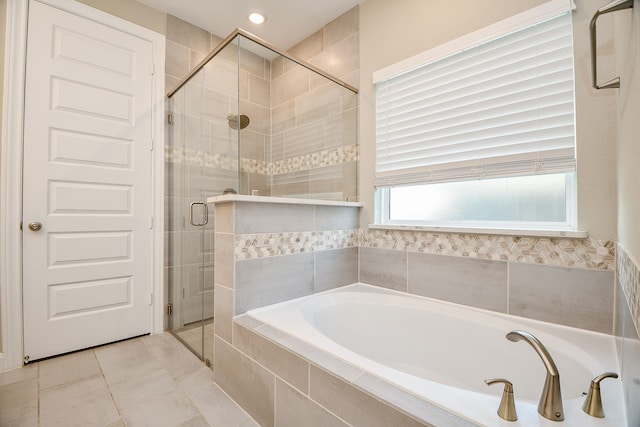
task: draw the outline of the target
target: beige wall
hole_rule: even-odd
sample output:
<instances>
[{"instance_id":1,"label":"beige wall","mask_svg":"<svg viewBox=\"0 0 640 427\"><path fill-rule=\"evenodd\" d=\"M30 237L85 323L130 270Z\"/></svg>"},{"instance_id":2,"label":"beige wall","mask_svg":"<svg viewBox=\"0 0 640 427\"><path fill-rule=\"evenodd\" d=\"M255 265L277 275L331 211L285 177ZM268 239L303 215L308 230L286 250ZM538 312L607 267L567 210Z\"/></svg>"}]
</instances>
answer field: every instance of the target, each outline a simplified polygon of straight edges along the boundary
<instances>
[{"instance_id":1,"label":"beige wall","mask_svg":"<svg viewBox=\"0 0 640 427\"><path fill-rule=\"evenodd\" d=\"M3 105L4 73L5 44L6 19L6 0L0 0L0 21L2 24L0 27L0 135L2 135L2 123ZM2 154L0 151L0 161Z\"/></svg>"},{"instance_id":2,"label":"beige wall","mask_svg":"<svg viewBox=\"0 0 640 427\"><path fill-rule=\"evenodd\" d=\"M394 2L383 0L368 0L360 5L361 72L360 77L360 153L361 167L359 187L361 200L365 205L362 211L361 224L370 224L373 220L373 190L375 129L374 122L374 97L371 73L379 69L543 3L547 0L529 0L516 2L508 0L465 0L453 2L446 0L437 0L426 2L422 0L405 0ZM601 2L592 0L577 0L578 10L574 12L574 33L576 70L578 183L578 223L579 229L588 231L593 239L612 239L616 237L615 154L614 146L615 136L615 93L593 93L590 87L588 33L588 21ZM599 29L599 41L606 41L612 31L603 24Z\"/></svg>"},{"instance_id":3,"label":"beige wall","mask_svg":"<svg viewBox=\"0 0 640 427\"><path fill-rule=\"evenodd\" d=\"M151 8L136 1L128 0L77 0L78 2L83 3L126 20L134 23L162 34L166 34L166 13L161 12Z\"/></svg>"},{"instance_id":4,"label":"beige wall","mask_svg":"<svg viewBox=\"0 0 640 427\"><path fill-rule=\"evenodd\" d=\"M618 217L618 236L620 244L625 248L637 264L640 260L640 137L640 120L640 74L640 17L640 8L636 7L631 11L619 12L615 14L617 64L621 78L621 87L619 91L618 151L617 155L618 199L619 204Z\"/></svg>"}]
</instances>

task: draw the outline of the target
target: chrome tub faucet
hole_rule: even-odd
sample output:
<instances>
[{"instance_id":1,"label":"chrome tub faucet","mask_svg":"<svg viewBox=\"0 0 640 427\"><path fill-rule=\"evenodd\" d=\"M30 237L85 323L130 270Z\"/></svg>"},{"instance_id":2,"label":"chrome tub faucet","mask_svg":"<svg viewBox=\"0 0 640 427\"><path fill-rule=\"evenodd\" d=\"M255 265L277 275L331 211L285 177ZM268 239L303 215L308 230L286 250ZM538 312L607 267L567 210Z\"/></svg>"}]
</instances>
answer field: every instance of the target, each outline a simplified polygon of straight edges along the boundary
<instances>
[{"instance_id":1,"label":"chrome tub faucet","mask_svg":"<svg viewBox=\"0 0 640 427\"><path fill-rule=\"evenodd\" d=\"M546 378L538 406L538 411L543 417L552 421L560 421L564 420L564 416L560 385L559 373L557 368L553 359L543 344L533 335L525 331L519 330L508 332L506 338L513 342L524 341L531 345L540 357L547 371Z\"/></svg>"}]
</instances>

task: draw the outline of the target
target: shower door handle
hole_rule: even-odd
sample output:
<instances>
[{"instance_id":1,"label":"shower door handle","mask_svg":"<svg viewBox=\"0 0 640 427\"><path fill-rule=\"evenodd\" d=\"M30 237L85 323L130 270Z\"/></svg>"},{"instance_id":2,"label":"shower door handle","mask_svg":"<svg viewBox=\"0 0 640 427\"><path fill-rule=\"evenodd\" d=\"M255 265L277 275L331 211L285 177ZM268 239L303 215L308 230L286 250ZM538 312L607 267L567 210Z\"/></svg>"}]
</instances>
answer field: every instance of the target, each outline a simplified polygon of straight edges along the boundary
<instances>
[{"instance_id":1,"label":"shower door handle","mask_svg":"<svg viewBox=\"0 0 640 427\"><path fill-rule=\"evenodd\" d=\"M190 205L190 213L189 217L190 221L190 224L194 226L203 226L207 224L208 224L208 207L206 203L200 202L192 202ZM198 223L194 222L194 206L196 206L198 205L202 206L203 211L202 214L202 221Z\"/></svg>"}]
</instances>

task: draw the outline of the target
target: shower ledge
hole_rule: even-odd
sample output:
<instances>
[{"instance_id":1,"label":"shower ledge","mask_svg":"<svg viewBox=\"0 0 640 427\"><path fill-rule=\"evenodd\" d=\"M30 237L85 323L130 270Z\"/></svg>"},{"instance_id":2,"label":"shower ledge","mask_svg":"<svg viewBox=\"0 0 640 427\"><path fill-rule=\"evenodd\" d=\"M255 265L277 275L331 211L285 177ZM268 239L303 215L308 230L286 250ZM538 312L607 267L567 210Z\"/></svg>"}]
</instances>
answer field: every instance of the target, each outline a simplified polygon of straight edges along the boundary
<instances>
[{"instance_id":1,"label":"shower ledge","mask_svg":"<svg viewBox=\"0 0 640 427\"><path fill-rule=\"evenodd\" d=\"M304 205L327 206L356 207L361 207L364 205L360 202L355 202L337 201L314 199L289 198L283 197L256 196L246 195L223 195L221 196L209 197L206 203L218 204L234 202L268 203L271 204L293 204Z\"/></svg>"}]
</instances>

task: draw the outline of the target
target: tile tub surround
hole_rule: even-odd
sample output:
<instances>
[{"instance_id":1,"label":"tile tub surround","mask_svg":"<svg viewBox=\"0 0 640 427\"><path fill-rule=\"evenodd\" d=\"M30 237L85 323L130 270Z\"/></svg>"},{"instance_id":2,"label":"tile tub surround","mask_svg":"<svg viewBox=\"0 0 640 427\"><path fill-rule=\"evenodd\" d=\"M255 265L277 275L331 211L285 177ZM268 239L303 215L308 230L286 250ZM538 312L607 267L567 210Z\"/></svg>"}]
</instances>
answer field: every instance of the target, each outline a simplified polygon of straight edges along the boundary
<instances>
[{"instance_id":1,"label":"tile tub surround","mask_svg":"<svg viewBox=\"0 0 640 427\"><path fill-rule=\"evenodd\" d=\"M614 272L561 267L453 256L436 255L397 250L361 247L359 251L360 275L361 282L428 297L529 318L611 334L613 329Z\"/></svg>"},{"instance_id":2,"label":"tile tub surround","mask_svg":"<svg viewBox=\"0 0 640 427\"><path fill-rule=\"evenodd\" d=\"M220 352L215 368L216 382L254 418L263 426L381 426L470 426L475 425L423 401L360 370L345 362L290 336L283 334L267 325L246 316L239 316L234 319L232 344L219 338L216 343L216 351Z\"/></svg>"},{"instance_id":3,"label":"tile tub surround","mask_svg":"<svg viewBox=\"0 0 640 427\"><path fill-rule=\"evenodd\" d=\"M308 207L289 212L281 212L278 221L289 224L289 228L279 231L272 227L270 233L251 233L252 229L240 224L233 237L235 261L255 261L255 270L264 271L268 258L338 249L359 248L357 257L359 281L402 291L472 306L612 334L613 312L615 246L613 242L588 239L555 239L532 237L445 234L417 231L398 231L357 229L357 222L343 223L333 229L309 231L311 218L292 220L297 215L308 215ZM245 217L251 223L255 223L261 213L270 211L275 217L279 207L275 206L254 209L255 215ZM273 260L273 265L286 265L285 260ZM334 271L323 266L323 271ZM297 261L304 262L302 255Z\"/></svg>"},{"instance_id":4,"label":"tile tub surround","mask_svg":"<svg viewBox=\"0 0 640 427\"><path fill-rule=\"evenodd\" d=\"M234 309L224 311L226 316L240 314L250 309L283 301L351 283L358 278L358 225L359 205L354 203L315 202L304 200L293 200L246 196L224 196L210 199L215 202L216 258L215 284L228 290ZM222 325L231 325L230 319L223 319ZM229 337L230 331L220 331L220 335ZM331 271L330 276L323 275L323 271Z\"/></svg>"},{"instance_id":5,"label":"tile tub surround","mask_svg":"<svg viewBox=\"0 0 640 427\"><path fill-rule=\"evenodd\" d=\"M341 206L332 202L245 196L215 197L216 261L216 320L215 357L216 381L254 417L269 425L287 425L285 419L300 419L299 411L319 417L331 425L342 422L359 424L359 419L349 419L330 398L342 390L355 394L354 402L370 400L369 390L352 377L343 376L310 357L308 381L315 379L331 380L333 393L323 394L311 385L306 389L302 379L274 364L264 352L275 352L278 360L290 360L284 351L301 355L276 336L263 336L270 344L254 339L247 345L247 325L238 326L237 317L248 309L317 292L358 281L385 286L393 282L395 289L507 313L519 310L518 315L612 333L613 318L614 272L609 268L608 257L614 255L607 242L572 242L568 239L514 240L538 251L537 257L519 257L495 260L482 254L507 254L503 240L497 240L500 252L490 251L491 243L474 243L473 236L449 236L445 241L439 236L402 232L394 238L385 238L383 248L375 247L375 241L367 238L367 231L358 228L358 204ZM558 256L561 250L570 255L577 252L590 255L589 262L593 262L593 256L601 256L607 262L588 264L602 269L576 268L575 258ZM596 324L574 324L584 307L602 312ZM386 390L386 396L406 415L415 413L401 408L412 401L398 396L397 391ZM538 264L525 261L551 256L551 262ZM252 399L267 399L268 404L255 406ZM236 379L237 372L250 372L249 378ZM548 293L563 304L548 304ZM544 248L553 247L552 253L540 250L540 240ZM530 280L545 282L539 287ZM467 242L462 251L459 242ZM274 344L284 348L273 349Z\"/></svg>"},{"instance_id":6,"label":"tile tub surround","mask_svg":"<svg viewBox=\"0 0 640 427\"><path fill-rule=\"evenodd\" d=\"M618 245L617 274L616 322L614 332L616 336L621 369L621 377L624 387L628 423L633 426L640 425L640 407L637 403L640 399L640 317L638 302L640 295L640 267L620 244Z\"/></svg>"}]
</instances>

